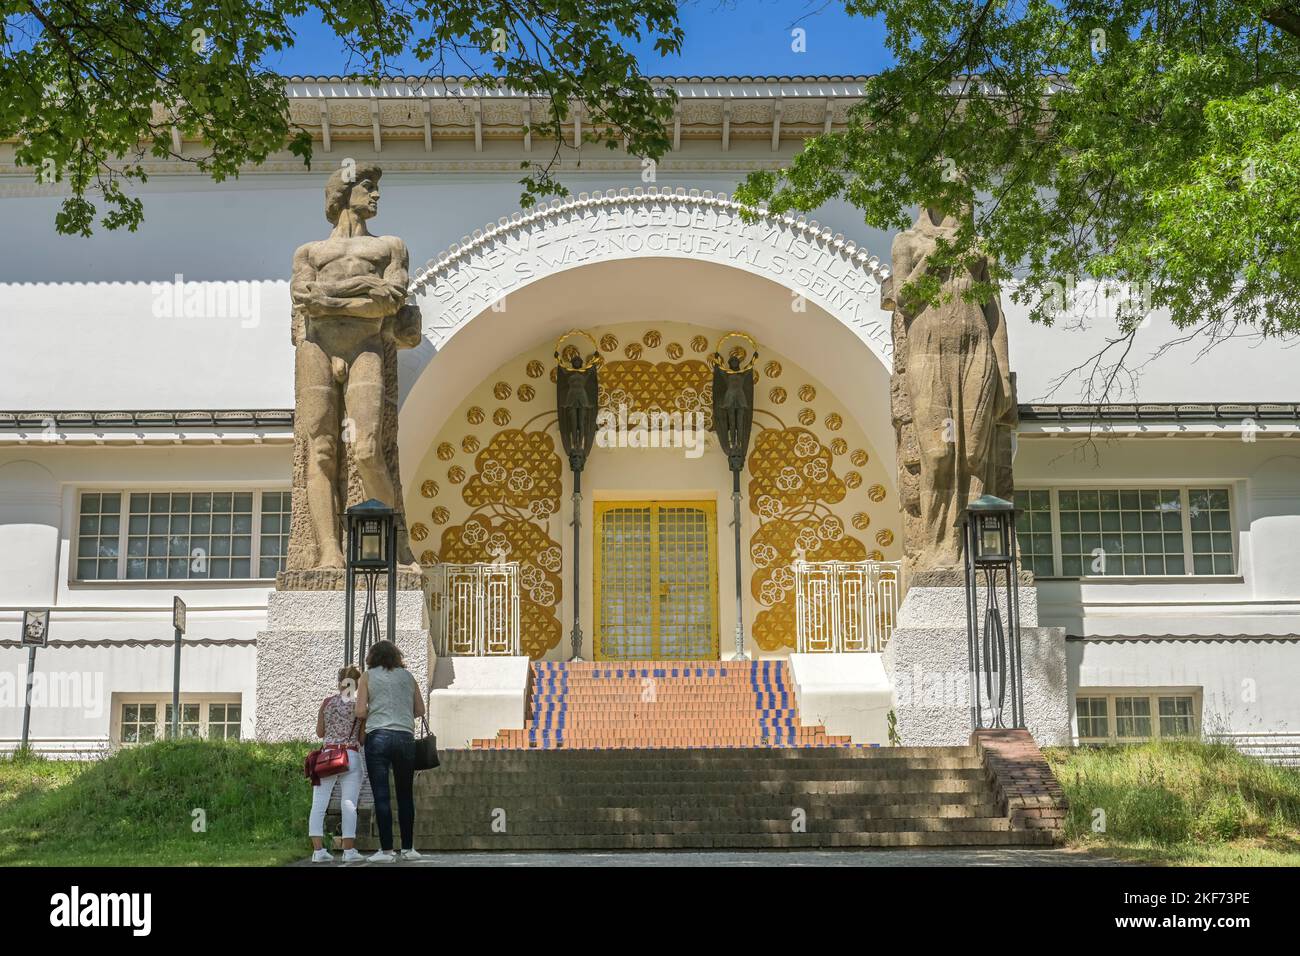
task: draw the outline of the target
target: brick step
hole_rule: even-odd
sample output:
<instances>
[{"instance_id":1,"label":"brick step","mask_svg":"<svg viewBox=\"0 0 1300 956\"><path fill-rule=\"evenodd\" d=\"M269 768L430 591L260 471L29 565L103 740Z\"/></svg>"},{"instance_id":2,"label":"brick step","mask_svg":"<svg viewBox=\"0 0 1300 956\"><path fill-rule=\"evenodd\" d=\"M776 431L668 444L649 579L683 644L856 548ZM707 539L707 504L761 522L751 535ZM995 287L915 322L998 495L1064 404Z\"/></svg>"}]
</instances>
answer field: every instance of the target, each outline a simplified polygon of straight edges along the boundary
<instances>
[{"instance_id":1,"label":"brick step","mask_svg":"<svg viewBox=\"0 0 1300 956\"><path fill-rule=\"evenodd\" d=\"M915 770L953 771L983 769L977 757L945 758L893 758L870 761L844 760L817 749L798 751L806 755L802 761L748 761L738 757L709 760L705 759L661 765L651 760L620 761L616 753L608 752L609 760L556 762L510 763L498 767L485 763L456 762L453 769L443 753L443 766L428 775L429 779L475 774L495 778L505 775L536 775L540 779L562 774L689 774L704 772L782 773L829 772L848 775ZM574 751L560 751L555 754L570 753ZM512 752L501 752L503 757Z\"/></svg>"},{"instance_id":2,"label":"brick step","mask_svg":"<svg viewBox=\"0 0 1300 956\"><path fill-rule=\"evenodd\" d=\"M719 833L792 833L792 816L788 813L780 817L724 820L682 820L592 819L577 827L574 820L536 819L518 813L505 817L509 833L519 836L556 835L600 836L627 833ZM821 819L810 815L805 822L805 833L888 832L990 832L1011 830L1010 821L1003 817L933 817L854 819ZM456 821L461 825L451 826L438 822L422 823L417 819L415 833L422 836L491 834L492 821L486 816L473 821Z\"/></svg>"},{"instance_id":3,"label":"brick step","mask_svg":"<svg viewBox=\"0 0 1300 956\"><path fill-rule=\"evenodd\" d=\"M794 808L807 813L807 826L834 830L873 829L901 829L892 823L930 819L949 821L996 821L995 831L1011 826L1008 820L994 804L918 804L864 808L860 806L758 806L734 809L730 812L712 812L704 806L686 807L675 813L658 813L644 806L606 806L562 810L554 808L501 808L487 804L441 811L417 807L416 829L428 832L489 832L499 809L504 809L512 831L516 824L560 826L563 832L611 832L610 827L623 827L630 832L652 827L665 833L678 826L685 830L700 829L746 832L751 825L789 829Z\"/></svg>"},{"instance_id":4,"label":"brick step","mask_svg":"<svg viewBox=\"0 0 1300 956\"><path fill-rule=\"evenodd\" d=\"M703 834L697 833L572 835L562 834L526 836L506 833L486 836L443 835L416 837L415 846L422 851L518 851L752 849L883 848L959 846L1050 846L1053 838L1046 831L930 832L926 831L842 833L739 833ZM359 837L356 844L364 851L375 849L378 844L372 837Z\"/></svg>"},{"instance_id":5,"label":"brick step","mask_svg":"<svg viewBox=\"0 0 1300 956\"><path fill-rule=\"evenodd\" d=\"M907 780L817 781L751 781L743 789L752 794L799 795L810 794L877 794L983 792L987 789L986 781L971 779L937 779L918 781ZM731 782L720 781L706 784L648 783L637 787L637 794L648 797L694 797L710 800L734 795L742 788ZM533 784L521 782L501 785L484 785L483 792L485 798L496 799L536 796L539 789ZM610 796L612 790L608 784L571 783L564 786L563 796ZM421 794L440 795L446 791L440 790L416 791Z\"/></svg>"},{"instance_id":6,"label":"brick step","mask_svg":"<svg viewBox=\"0 0 1300 956\"><path fill-rule=\"evenodd\" d=\"M680 797L667 804L659 800L644 800L634 796L560 795L514 795L504 800L491 791L469 794L421 794L416 797L416 811L435 814L454 813L479 814L485 806L494 809L503 807L538 812L549 811L592 815L613 807L651 813L687 814L709 811L738 814L777 812L786 813L794 803L809 811L831 814L839 811L868 814L888 808L952 806L1000 806L989 792L973 790L953 792L919 791L887 794L871 793L739 794ZM928 810L916 810L917 815L927 815Z\"/></svg>"},{"instance_id":7,"label":"brick step","mask_svg":"<svg viewBox=\"0 0 1300 956\"><path fill-rule=\"evenodd\" d=\"M782 748L721 748L702 753L693 749L667 749L657 750L629 749L612 752L582 750L549 752L533 751L513 751L493 752L469 750L449 750L442 753L442 766L437 773L466 764L481 764L502 768L523 765L540 768L576 765L608 765L616 769L639 763L665 767L678 764L689 766L715 766L727 761L740 760L750 763L768 763L818 761L854 762L863 760L878 761L919 758L925 760L959 758L980 762L974 748L969 746L946 747L906 747L854 749L825 754Z\"/></svg>"},{"instance_id":8,"label":"brick step","mask_svg":"<svg viewBox=\"0 0 1300 956\"><path fill-rule=\"evenodd\" d=\"M518 772L512 775L525 779L529 783L544 783L549 787L564 787L571 784L596 786L602 785L620 789L644 784L696 784L735 783L739 788L754 782L800 781L805 782L863 782L899 780L927 781L934 780L985 780L985 771L979 767L953 769L947 768L915 768L886 766L878 769L874 767L856 767L851 769L786 767L769 769L754 769L634 770L627 771L591 770L544 771L533 774ZM441 792L453 787L482 785L490 792L503 782L503 775L485 771L460 771L432 780L423 785Z\"/></svg>"}]
</instances>

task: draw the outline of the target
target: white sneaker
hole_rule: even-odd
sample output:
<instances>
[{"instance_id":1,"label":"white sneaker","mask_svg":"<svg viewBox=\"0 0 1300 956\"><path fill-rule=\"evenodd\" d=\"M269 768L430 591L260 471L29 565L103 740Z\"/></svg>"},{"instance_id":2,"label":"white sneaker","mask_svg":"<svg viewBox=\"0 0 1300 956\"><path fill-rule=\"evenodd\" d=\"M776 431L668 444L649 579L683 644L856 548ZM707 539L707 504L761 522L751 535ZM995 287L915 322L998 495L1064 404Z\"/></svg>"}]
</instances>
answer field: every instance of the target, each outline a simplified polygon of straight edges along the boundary
<instances>
[{"instance_id":1,"label":"white sneaker","mask_svg":"<svg viewBox=\"0 0 1300 956\"><path fill-rule=\"evenodd\" d=\"M368 857L368 862L375 863L389 863L396 862L397 856L391 851L380 850Z\"/></svg>"},{"instance_id":2,"label":"white sneaker","mask_svg":"<svg viewBox=\"0 0 1300 956\"><path fill-rule=\"evenodd\" d=\"M342 862L346 863L359 862L365 859L362 854L354 848L349 848L344 850L342 857Z\"/></svg>"},{"instance_id":3,"label":"white sneaker","mask_svg":"<svg viewBox=\"0 0 1300 956\"><path fill-rule=\"evenodd\" d=\"M311 862L316 863L331 863L335 861L329 850L322 847L314 851L311 858Z\"/></svg>"},{"instance_id":4,"label":"white sneaker","mask_svg":"<svg viewBox=\"0 0 1300 956\"><path fill-rule=\"evenodd\" d=\"M413 861L421 859L423 855L413 848L402 850L400 856L403 861Z\"/></svg>"}]
</instances>

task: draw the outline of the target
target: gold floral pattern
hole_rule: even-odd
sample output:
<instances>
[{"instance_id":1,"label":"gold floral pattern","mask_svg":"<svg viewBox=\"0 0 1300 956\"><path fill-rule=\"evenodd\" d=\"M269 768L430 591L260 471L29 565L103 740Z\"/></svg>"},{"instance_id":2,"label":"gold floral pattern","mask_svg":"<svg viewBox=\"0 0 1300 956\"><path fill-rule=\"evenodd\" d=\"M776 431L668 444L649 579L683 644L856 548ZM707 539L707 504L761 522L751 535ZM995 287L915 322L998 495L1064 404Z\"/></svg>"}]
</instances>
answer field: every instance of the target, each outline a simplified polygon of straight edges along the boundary
<instances>
[{"instance_id":1,"label":"gold floral pattern","mask_svg":"<svg viewBox=\"0 0 1300 956\"><path fill-rule=\"evenodd\" d=\"M493 412L492 419L494 424L500 427L504 427L510 424L512 415L507 408L502 407L497 409Z\"/></svg>"},{"instance_id":2,"label":"gold floral pattern","mask_svg":"<svg viewBox=\"0 0 1300 956\"><path fill-rule=\"evenodd\" d=\"M846 440L841 437L836 437L830 444L831 449L833 454L837 456L843 456L848 450L848 444Z\"/></svg>"},{"instance_id":3,"label":"gold floral pattern","mask_svg":"<svg viewBox=\"0 0 1300 956\"><path fill-rule=\"evenodd\" d=\"M531 402L536 396L536 391L533 386L525 383L520 385L516 391L518 399L523 402Z\"/></svg>"},{"instance_id":4,"label":"gold floral pattern","mask_svg":"<svg viewBox=\"0 0 1300 956\"><path fill-rule=\"evenodd\" d=\"M600 349L605 352L612 352L618 349L619 343L618 337L611 333L607 333L600 338L598 345Z\"/></svg>"},{"instance_id":5,"label":"gold floral pattern","mask_svg":"<svg viewBox=\"0 0 1300 956\"><path fill-rule=\"evenodd\" d=\"M812 426L816 420L816 413L810 408L802 408L798 414L798 421L806 427Z\"/></svg>"},{"instance_id":6,"label":"gold floral pattern","mask_svg":"<svg viewBox=\"0 0 1300 956\"><path fill-rule=\"evenodd\" d=\"M411 539L417 542L424 541L428 536L428 530L427 526L420 522L416 522L410 526L409 531Z\"/></svg>"},{"instance_id":7,"label":"gold floral pattern","mask_svg":"<svg viewBox=\"0 0 1300 956\"><path fill-rule=\"evenodd\" d=\"M450 512L445 506L436 506L431 513L431 517L435 524L442 525L446 524L450 517Z\"/></svg>"},{"instance_id":8,"label":"gold floral pattern","mask_svg":"<svg viewBox=\"0 0 1300 956\"><path fill-rule=\"evenodd\" d=\"M546 373L546 367L542 361L535 359L528 362L525 371L529 378L540 378Z\"/></svg>"},{"instance_id":9,"label":"gold floral pattern","mask_svg":"<svg viewBox=\"0 0 1300 956\"><path fill-rule=\"evenodd\" d=\"M802 384L798 391L799 400L805 403L812 403L816 398L816 390L811 384Z\"/></svg>"},{"instance_id":10,"label":"gold floral pattern","mask_svg":"<svg viewBox=\"0 0 1300 956\"><path fill-rule=\"evenodd\" d=\"M868 463L869 455L865 449L859 448L854 450L850 458L852 464L859 467L863 467Z\"/></svg>"},{"instance_id":11,"label":"gold floral pattern","mask_svg":"<svg viewBox=\"0 0 1300 956\"><path fill-rule=\"evenodd\" d=\"M642 353L642 346L638 343L630 343L625 347L624 352L625 356L630 360L635 360L639 359Z\"/></svg>"},{"instance_id":12,"label":"gold floral pattern","mask_svg":"<svg viewBox=\"0 0 1300 956\"><path fill-rule=\"evenodd\" d=\"M472 435L467 435L462 439L461 446L463 451L467 453L472 454L477 451L480 446L479 439Z\"/></svg>"},{"instance_id":13,"label":"gold floral pattern","mask_svg":"<svg viewBox=\"0 0 1300 956\"><path fill-rule=\"evenodd\" d=\"M888 529L882 529L876 533L875 538L876 542L883 547L887 547L893 544L894 540L894 533Z\"/></svg>"},{"instance_id":14,"label":"gold floral pattern","mask_svg":"<svg viewBox=\"0 0 1300 956\"><path fill-rule=\"evenodd\" d=\"M507 382L499 381L494 385L493 392L494 397L499 401L504 401L508 399L512 393L512 388Z\"/></svg>"},{"instance_id":15,"label":"gold floral pattern","mask_svg":"<svg viewBox=\"0 0 1300 956\"><path fill-rule=\"evenodd\" d=\"M833 431L839 430L843 424L842 416L837 413L832 412L826 416L824 423L827 429Z\"/></svg>"},{"instance_id":16,"label":"gold floral pattern","mask_svg":"<svg viewBox=\"0 0 1300 956\"><path fill-rule=\"evenodd\" d=\"M436 453L438 458L443 461L449 461L456 455L455 448L448 442L443 442L438 445Z\"/></svg>"},{"instance_id":17,"label":"gold floral pattern","mask_svg":"<svg viewBox=\"0 0 1300 956\"><path fill-rule=\"evenodd\" d=\"M447 473L448 480L453 484L461 484L466 479L466 472L461 466L455 465L450 468Z\"/></svg>"},{"instance_id":18,"label":"gold floral pattern","mask_svg":"<svg viewBox=\"0 0 1300 956\"><path fill-rule=\"evenodd\" d=\"M769 400L775 405L783 405L787 398L787 394L785 389L779 386L774 386L769 392Z\"/></svg>"},{"instance_id":19,"label":"gold floral pattern","mask_svg":"<svg viewBox=\"0 0 1300 956\"><path fill-rule=\"evenodd\" d=\"M472 425L477 425L482 424L485 419L485 414L482 408L477 406L473 406L467 410L466 417L467 422Z\"/></svg>"},{"instance_id":20,"label":"gold floral pattern","mask_svg":"<svg viewBox=\"0 0 1300 956\"><path fill-rule=\"evenodd\" d=\"M679 342L671 342L666 347L665 351L668 357L675 361L680 359L684 354L684 348Z\"/></svg>"},{"instance_id":21,"label":"gold floral pattern","mask_svg":"<svg viewBox=\"0 0 1300 956\"><path fill-rule=\"evenodd\" d=\"M439 487L437 482L430 479L425 481L421 484L420 491L422 496L428 498L433 498L439 493Z\"/></svg>"},{"instance_id":22,"label":"gold floral pattern","mask_svg":"<svg viewBox=\"0 0 1300 956\"><path fill-rule=\"evenodd\" d=\"M871 486L868 492L869 499L873 502L879 503L885 499L887 492L883 485L877 484Z\"/></svg>"},{"instance_id":23,"label":"gold floral pattern","mask_svg":"<svg viewBox=\"0 0 1300 956\"><path fill-rule=\"evenodd\" d=\"M699 353L703 353L709 350L709 341L704 335L697 335L691 338L690 345L692 351Z\"/></svg>"},{"instance_id":24,"label":"gold floral pattern","mask_svg":"<svg viewBox=\"0 0 1300 956\"><path fill-rule=\"evenodd\" d=\"M548 432L508 429L497 433L475 459L476 474L471 477L462 492L464 502L474 508L490 505L502 505L531 512L533 501L544 499L550 503L550 514L558 509L562 480L562 463L553 437Z\"/></svg>"},{"instance_id":25,"label":"gold floral pattern","mask_svg":"<svg viewBox=\"0 0 1300 956\"><path fill-rule=\"evenodd\" d=\"M871 522L870 515L865 512L859 511L854 514L852 518L852 524L855 529L860 531L865 530L869 527Z\"/></svg>"},{"instance_id":26,"label":"gold floral pattern","mask_svg":"<svg viewBox=\"0 0 1300 956\"><path fill-rule=\"evenodd\" d=\"M662 336L659 331L652 329L646 332L642 338L644 346L651 349L658 348L662 340Z\"/></svg>"},{"instance_id":27,"label":"gold floral pattern","mask_svg":"<svg viewBox=\"0 0 1300 956\"><path fill-rule=\"evenodd\" d=\"M781 375L783 370L781 362L773 360L766 363L764 367L764 373L767 377L775 379Z\"/></svg>"}]
</instances>

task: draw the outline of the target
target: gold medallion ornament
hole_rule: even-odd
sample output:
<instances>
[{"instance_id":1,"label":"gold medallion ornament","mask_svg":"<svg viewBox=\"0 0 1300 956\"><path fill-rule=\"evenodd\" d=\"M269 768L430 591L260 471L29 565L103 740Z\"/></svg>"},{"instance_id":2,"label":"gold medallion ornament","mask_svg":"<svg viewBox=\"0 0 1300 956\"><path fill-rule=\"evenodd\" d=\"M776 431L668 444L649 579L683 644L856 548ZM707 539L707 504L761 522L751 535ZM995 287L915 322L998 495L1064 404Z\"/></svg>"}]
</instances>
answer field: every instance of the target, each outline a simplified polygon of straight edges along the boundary
<instances>
[{"instance_id":1,"label":"gold medallion ornament","mask_svg":"<svg viewBox=\"0 0 1300 956\"><path fill-rule=\"evenodd\" d=\"M779 361L772 360L767 363L764 368L764 374L770 378L778 378L782 373L782 367Z\"/></svg>"},{"instance_id":2,"label":"gold medallion ornament","mask_svg":"<svg viewBox=\"0 0 1300 956\"><path fill-rule=\"evenodd\" d=\"M546 372L546 366L539 360L534 359L528 362L526 368L526 374L531 378L539 378Z\"/></svg>"},{"instance_id":3,"label":"gold medallion ornament","mask_svg":"<svg viewBox=\"0 0 1300 956\"><path fill-rule=\"evenodd\" d=\"M466 476L465 470L461 466L457 465L451 467L447 473L448 480L453 484L460 484L465 480Z\"/></svg>"},{"instance_id":4,"label":"gold medallion ornament","mask_svg":"<svg viewBox=\"0 0 1300 956\"><path fill-rule=\"evenodd\" d=\"M483 409L477 406L473 406L467 410L466 417L467 422L473 425L477 425L482 424L485 419L485 414Z\"/></svg>"},{"instance_id":5,"label":"gold medallion ornament","mask_svg":"<svg viewBox=\"0 0 1300 956\"><path fill-rule=\"evenodd\" d=\"M894 533L888 529L882 529L876 533L875 538L876 542L883 547L887 547L893 544L894 540Z\"/></svg>"},{"instance_id":6,"label":"gold medallion ornament","mask_svg":"<svg viewBox=\"0 0 1300 956\"><path fill-rule=\"evenodd\" d=\"M442 525L446 524L450 517L450 512L446 507L438 506L433 509L431 513L431 517L435 524Z\"/></svg>"},{"instance_id":7,"label":"gold medallion ornament","mask_svg":"<svg viewBox=\"0 0 1300 956\"><path fill-rule=\"evenodd\" d=\"M624 353L627 358L631 360L635 360L639 359L642 353L642 346L638 343L630 343L624 348Z\"/></svg>"},{"instance_id":8,"label":"gold medallion ornament","mask_svg":"<svg viewBox=\"0 0 1300 956\"><path fill-rule=\"evenodd\" d=\"M443 461L450 461L455 455L455 448L448 442L443 442L438 445L436 453L438 458Z\"/></svg>"},{"instance_id":9,"label":"gold medallion ornament","mask_svg":"<svg viewBox=\"0 0 1300 956\"><path fill-rule=\"evenodd\" d=\"M692 350L697 353L702 353L707 351L709 346L708 340L702 335L696 335L691 339L690 346Z\"/></svg>"},{"instance_id":10,"label":"gold medallion ornament","mask_svg":"<svg viewBox=\"0 0 1300 956\"><path fill-rule=\"evenodd\" d=\"M843 456L848 450L848 442L840 436L832 440L830 447L836 456Z\"/></svg>"},{"instance_id":11,"label":"gold medallion ornament","mask_svg":"<svg viewBox=\"0 0 1300 956\"><path fill-rule=\"evenodd\" d=\"M612 352L618 349L619 343L618 337L608 332L599 339L599 348L605 352Z\"/></svg>"},{"instance_id":12,"label":"gold medallion ornament","mask_svg":"<svg viewBox=\"0 0 1300 956\"><path fill-rule=\"evenodd\" d=\"M870 487L867 494L869 499L874 502L880 502L885 499L887 492L883 485L875 484Z\"/></svg>"},{"instance_id":13,"label":"gold medallion ornament","mask_svg":"<svg viewBox=\"0 0 1300 956\"><path fill-rule=\"evenodd\" d=\"M511 415L507 408L502 407L495 410L492 417L493 423L500 427L505 427L511 422Z\"/></svg>"},{"instance_id":14,"label":"gold medallion ornament","mask_svg":"<svg viewBox=\"0 0 1300 956\"><path fill-rule=\"evenodd\" d=\"M869 527L871 518L867 513L859 511L854 514L852 518L852 524L855 529L860 531L865 530Z\"/></svg>"},{"instance_id":15,"label":"gold medallion ornament","mask_svg":"<svg viewBox=\"0 0 1300 956\"><path fill-rule=\"evenodd\" d=\"M770 401L774 404L779 405L784 403L787 398L786 390L779 386L771 388L769 395Z\"/></svg>"},{"instance_id":16,"label":"gold medallion ornament","mask_svg":"<svg viewBox=\"0 0 1300 956\"><path fill-rule=\"evenodd\" d=\"M494 397L499 401L504 401L508 399L512 393L512 388L507 382L501 381L495 384L493 390Z\"/></svg>"},{"instance_id":17,"label":"gold medallion ornament","mask_svg":"<svg viewBox=\"0 0 1300 956\"><path fill-rule=\"evenodd\" d=\"M519 400L523 402L531 402L536 396L536 391L530 384L521 384L517 390L516 394Z\"/></svg>"},{"instance_id":18,"label":"gold medallion ornament","mask_svg":"<svg viewBox=\"0 0 1300 956\"><path fill-rule=\"evenodd\" d=\"M855 466L862 467L868 464L869 456L865 449L858 448L854 450L851 456L851 461Z\"/></svg>"},{"instance_id":19,"label":"gold medallion ornament","mask_svg":"<svg viewBox=\"0 0 1300 956\"><path fill-rule=\"evenodd\" d=\"M464 452L471 454L477 451L480 446L479 439L472 435L467 435L462 439L461 446Z\"/></svg>"},{"instance_id":20,"label":"gold medallion ornament","mask_svg":"<svg viewBox=\"0 0 1300 956\"><path fill-rule=\"evenodd\" d=\"M439 491L439 487L437 483L431 479L423 482L420 489L422 496L429 498L435 497Z\"/></svg>"},{"instance_id":21,"label":"gold medallion ornament","mask_svg":"<svg viewBox=\"0 0 1300 956\"><path fill-rule=\"evenodd\" d=\"M805 403L810 403L814 401L816 397L816 390L811 384L805 384L800 386L798 392L798 396L801 401Z\"/></svg>"},{"instance_id":22,"label":"gold medallion ornament","mask_svg":"<svg viewBox=\"0 0 1300 956\"><path fill-rule=\"evenodd\" d=\"M882 552L878 550L872 550L867 554L867 559L873 561L884 561L884 556Z\"/></svg>"},{"instance_id":23,"label":"gold medallion ornament","mask_svg":"<svg viewBox=\"0 0 1300 956\"><path fill-rule=\"evenodd\" d=\"M435 553L431 550L425 549L420 556L420 563L424 566L430 566L437 563L437 559Z\"/></svg>"},{"instance_id":24,"label":"gold medallion ornament","mask_svg":"<svg viewBox=\"0 0 1300 956\"><path fill-rule=\"evenodd\" d=\"M861 485L863 480L861 474L856 471L850 471L845 474L844 480L846 485L849 489L856 489Z\"/></svg>"},{"instance_id":25,"label":"gold medallion ornament","mask_svg":"<svg viewBox=\"0 0 1300 956\"><path fill-rule=\"evenodd\" d=\"M424 541L428 535L428 529L423 523L417 522L410 526L410 535L412 539L417 542Z\"/></svg>"},{"instance_id":26,"label":"gold medallion ornament","mask_svg":"<svg viewBox=\"0 0 1300 956\"><path fill-rule=\"evenodd\" d=\"M830 413L826 418L824 423L826 428L832 431L837 431L843 426L843 418L837 413Z\"/></svg>"},{"instance_id":27,"label":"gold medallion ornament","mask_svg":"<svg viewBox=\"0 0 1300 956\"><path fill-rule=\"evenodd\" d=\"M642 339L643 344L648 348L658 348L662 341L662 337L660 332L652 329L646 332Z\"/></svg>"},{"instance_id":28,"label":"gold medallion ornament","mask_svg":"<svg viewBox=\"0 0 1300 956\"><path fill-rule=\"evenodd\" d=\"M669 358L673 360L679 360L684 354L684 348L679 342L670 342L666 348L666 353Z\"/></svg>"},{"instance_id":29,"label":"gold medallion ornament","mask_svg":"<svg viewBox=\"0 0 1300 956\"><path fill-rule=\"evenodd\" d=\"M816 415L813 409L805 407L798 414L798 421L805 426L810 426L814 424L816 420Z\"/></svg>"}]
</instances>

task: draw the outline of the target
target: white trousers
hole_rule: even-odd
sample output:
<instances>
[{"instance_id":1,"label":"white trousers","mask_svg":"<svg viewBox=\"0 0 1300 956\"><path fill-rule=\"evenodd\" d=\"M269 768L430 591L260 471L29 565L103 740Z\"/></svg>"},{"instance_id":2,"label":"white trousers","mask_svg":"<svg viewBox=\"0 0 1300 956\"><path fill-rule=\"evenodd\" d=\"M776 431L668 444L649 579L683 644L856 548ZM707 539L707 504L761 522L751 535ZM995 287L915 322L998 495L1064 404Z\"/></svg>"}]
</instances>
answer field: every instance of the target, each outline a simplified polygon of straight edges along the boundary
<instances>
[{"instance_id":1,"label":"white trousers","mask_svg":"<svg viewBox=\"0 0 1300 956\"><path fill-rule=\"evenodd\" d=\"M364 759L358 750L348 750L348 770L343 773L321 778L320 783L312 788L313 798L309 821L309 837L324 837L324 819L336 781L341 788L340 799L342 823L342 836L346 839L355 839L357 826L357 805L363 779Z\"/></svg>"}]
</instances>

